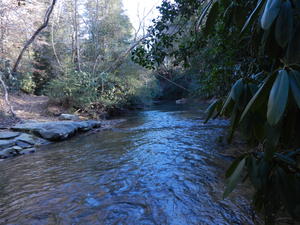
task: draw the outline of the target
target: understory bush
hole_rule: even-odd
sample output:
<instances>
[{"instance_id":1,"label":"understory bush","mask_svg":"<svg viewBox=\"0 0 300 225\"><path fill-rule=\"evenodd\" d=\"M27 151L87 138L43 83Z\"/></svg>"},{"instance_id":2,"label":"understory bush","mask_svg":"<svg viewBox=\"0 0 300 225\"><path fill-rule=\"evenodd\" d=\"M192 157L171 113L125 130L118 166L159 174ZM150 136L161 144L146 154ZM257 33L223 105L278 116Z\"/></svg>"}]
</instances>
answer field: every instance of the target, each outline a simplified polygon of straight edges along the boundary
<instances>
[{"instance_id":1,"label":"understory bush","mask_svg":"<svg viewBox=\"0 0 300 225\"><path fill-rule=\"evenodd\" d=\"M96 77L92 77L90 73L83 72L79 72L71 69L65 71L64 75L60 76L57 78L50 81L45 90L46 95L47 95L53 100L61 104L66 107L75 107L73 108L87 107L91 103L97 100L99 96L98 91L99 83L99 79Z\"/></svg>"},{"instance_id":2,"label":"understory bush","mask_svg":"<svg viewBox=\"0 0 300 225\"><path fill-rule=\"evenodd\" d=\"M146 77L127 75L120 76L120 74L105 73L95 74L84 72L79 72L75 70L69 69L61 76L49 82L45 92L49 97L57 103L69 108L79 109L86 110L84 111L95 109L105 111L149 103L159 92L159 87L154 77Z\"/></svg>"},{"instance_id":3,"label":"understory bush","mask_svg":"<svg viewBox=\"0 0 300 225\"><path fill-rule=\"evenodd\" d=\"M33 79L33 77L31 73L25 73L22 77L20 81L20 89L26 93L31 94L33 94L35 92L36 84Z\"/></svg>"}]
</instances>

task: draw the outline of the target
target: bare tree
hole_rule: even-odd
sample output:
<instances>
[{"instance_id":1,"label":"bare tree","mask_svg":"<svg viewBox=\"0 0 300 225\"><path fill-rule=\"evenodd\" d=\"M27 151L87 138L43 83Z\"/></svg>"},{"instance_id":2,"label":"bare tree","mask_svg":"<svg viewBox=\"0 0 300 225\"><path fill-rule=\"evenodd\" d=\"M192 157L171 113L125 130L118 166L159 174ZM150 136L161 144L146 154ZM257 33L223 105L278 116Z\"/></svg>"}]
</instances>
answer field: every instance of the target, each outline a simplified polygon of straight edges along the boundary
<instances>
[{"instance_id":1,"label":"bare tree","mask_svg":"<svg viewBox=\"0 0 300 225\"><path fill-rule=\"evenodd\" d=\"M80 52L79 34L79 30L78 13L78 1L76 0L74 0L74 25L73 23L74 31L74 62L76 66L77 71L81 71L81 67Z\"/></svg>"},{"instance_id":2,"label":"bare tree","mask_svg":"<svg viewBox=\"0 0 300 225\"><path fill-rule=\"evenodd\" d=\"M53 11L55 5L57 1L58 0L52 0L52 2L48 9L47 10L45 14L44 21L42 25L37 29L31 37L25 44L20 53L13 67L13 72L17 72L18 68L19 65L22 58L24 54L28 48L34 41L37 36L38 36L41 31L47 27L50 19L50 17Z\"/></svg>"},{"instance_id":3,"label":"bare tree","mask_svg":"<svg viewBox=\"0 0 300 225\"><path fill-rule=\"evenodd\" d=\"M9 98L8 89L3 79L3 74L4 73L0 72L0 82L4 92L4 98L6 103L9 108L10 112L14 118L15 116L16 118L16 115L11 104L10 105Z\"/></svg>"},{"instance_id":4,"label":"bare tree","mask_svg":"<svg viewBox=\"0 0 300 225\"><path fill-rule=\"evenodd\" d=\"M155 8L155 5L153 5L148 12L144 7L142 13L140 8L138 5L137 12L137 17L139 21L139 23L137 27L133 27L134 31L133 39L132 42L133 42L130 47L123 52L115 61L105 72L112 72L116 70L123 64L125 60L134 48L136 47L143 41L149 37L149 33L146 32L146 21L153 12ZM92 71L95 71L97 60L95 61L94 70Z\"/></svg>"},{"instance_id":5,"label":"bare tree","mask_svg":"<svg viewBox=\"0 0 300 225\"><path fill-rule=\"evenodd\" d=\"M56 47L55 49L54 36L54 25L55 27L54 19L51 27L51 42L54 55L57 62L60 68L62 68L62 65L57 54Z\"/></svg>"},{"instance_id":6,"label":"bare tree","mask_svg":"<svg viewBox=\"0 0 300 225\"><path fill-rule=\"evenodd\" d=\"M118 69L124 62L127 57L133 49L141 43L141 42L149 37L149 34L146 34L146 35L142 37L138 40L137 40L122 54L115 60L114 64L113 64L104 72L112 72ZM96 67L96 63L95 62L94 68Z\"/></svg>"}]
</instances>

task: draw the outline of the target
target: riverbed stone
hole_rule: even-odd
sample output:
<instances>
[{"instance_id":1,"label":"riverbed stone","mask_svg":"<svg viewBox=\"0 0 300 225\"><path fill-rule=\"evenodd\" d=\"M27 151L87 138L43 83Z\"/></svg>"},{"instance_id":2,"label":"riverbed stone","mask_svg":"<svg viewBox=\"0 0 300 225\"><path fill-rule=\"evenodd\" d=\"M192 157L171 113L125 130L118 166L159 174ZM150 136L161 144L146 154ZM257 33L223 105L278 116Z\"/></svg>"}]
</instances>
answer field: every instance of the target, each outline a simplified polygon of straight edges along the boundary
<instances>
[{"instance_id":1,"label":"riverbed stone","mask_svg":"<svg viewBox=\"0 0 300 225\"><path fill-rule=\"evenodd\" d=\"M10 147L14 145L15 142L12 140L0 140L0 150L2 150Z\"/></svg>"},{"instance_id":2,"label":"riverbed stone","mask_svg":"<svg viewBox=\"0 0 300 225\"><path fill-rule=\"evenodd\" d=\"M16 131L32 133L41 137L47 140L54 141L59 141L64 140L74 135L76 132L81 131L87 131L92 129L95 128L101 127L101 122L97 121L79 121L81 122L73 121L55 121L53 122L43 122L29 123L19 124L15 125L12 129Z\"/></svg>"},{"instance_id":3,"label":"riverbed stone","mask_svg":"<svg viewBox=\"0 0 300 225\"><path fill-rule=\"evenodd\" d=\"M11 139L16 137L20 135L20 133L18 132L5 131L1 131L3 132L0 132L0 140L7 139Z\"/></svg>"},{"instance_id":4,"label":"riverbed stone","mask_svg":"<svg viewBox=\"0 0 300 225\"><path fill-rule=\"evenodd\" d=\"M21 135L14 139L17 141L19 141L27 143L31 145L35 145L36 146L49 144L52 143L46 140L30 134L24 133L21 134Z\"/></svg>"},{"instance_id":5,"label":"riverbed stone","mask_svg":"<svg viewBox=\"0 0 300 225\"><path fill-rule=\"evenodd\" d=\"M187 103L187 99L185 98L180 99L176 100L176 104L186 104Z\"/></svg>"},{"instance_id":6,"label":"riverbed stone","mask_svg":"<svg viewBox=\"0 0 300 225\"><path fill-rule=\"evenodd\" d=\"M33 145L26 142L20 141L16 141L16 145L22 148L28 148L33 146Z\"/></svg>"},{"instance_id":7,"label":"riverbed stone","mask_svg":"<svg viewBox=\"0 0 300 225\"><path fill-rule=\"evenodd\" d=\"M76 120L74 121L79 120L79 116L71 114L61 114L59 117L60 120Z\"/></svg>"},{"instance_id":8,"label":"riverbed stone","mask_svg":"<svg viewBox=\"0 0 300 225\"><path fill-rule=\"evenodd\" d=\"M17 151L19 151L23 150L23 148L19 146L15 145L17 146L10 147L13 149Z\"/></svg>"},{"instance_id":9,"label":"riverbed stone","mask_svg":"<svg viewBox=\"0 0 300 225\"><path fill-rule=\"evenodd\" d=\"M78 122L78 127L79 131L88 131L94 128L98 128L101 127L102 123L98 121L81 121L83 122Z\"/></svg>"},{"instance_id":10,"label":"riverbed stone","mask_svg":"<svg viewBox=\"0 0 300 225\"><path fill-rule=\"evenodd\" d=\"M5 149L5 150L0 151L0 159L3 159L7 158L11 156L10 151L9 149Z\"/></svg>"},{"instance_id":11,"label":"riverbed stone","mask_svg":"<svg viewBox=\"0 0 300 225\"><path fill-rule=\"evenodd\" d=\"M36 152L36 149L34 148L26 148L28 149L24 149L19 152L20 155L24 155L29 154Z\"/></svg>"},{"instance_id":12,"label":"riverbed stone","mask_svg":"<svg viewBox=\"0 0 300 225\"><path fill-rule=\"evenodd\" d=\"M0 160L15 156L27 154L35 152L36 150L35 146L49 144L53 141L59 141L64 140L72 136L76 133L81 132L85 132L102 126L102 122L94 120L82 121L73 121L66 120L62 121L46 122L28 121L16 125L9 130L1 131L0 134Z\"/></svg>"},{"instance_id":13,"label":"riverbed stone","mask_svg":"<svg viewBox=\"0 0 300 225\"><path fill-rule=\"evenodd\" d=\"M0 159L3 159L8 158L13 156L18 155L18 151L16 149L12 148L6 148L8 149L1 150L0 153Z\"/></svg>"},{"instance_id":14,"label":"riverbed stone","mask_svg":"<svg viewBox=\"0 0 300 225\"><path fill-rule=\"evenodd\" d=\"M0 159L4 159L19 155L23 155L33 153L37 150L36 149L32 147L28 148L23 148L19 146L15 146L8 148L0 151Z\"/></svg>"}]
</instances>

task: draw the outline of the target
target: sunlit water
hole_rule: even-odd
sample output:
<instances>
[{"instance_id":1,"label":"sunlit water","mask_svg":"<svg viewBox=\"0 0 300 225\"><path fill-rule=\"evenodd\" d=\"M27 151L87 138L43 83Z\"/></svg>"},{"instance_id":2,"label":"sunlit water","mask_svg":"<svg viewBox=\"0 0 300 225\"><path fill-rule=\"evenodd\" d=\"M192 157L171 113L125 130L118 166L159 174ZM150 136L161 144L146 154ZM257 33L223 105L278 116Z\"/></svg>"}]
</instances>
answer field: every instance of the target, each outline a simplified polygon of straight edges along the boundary
<instances>
[{"instance_id":1,"label":"sunlit water","mask_svg":"<svg viewBox=\"0 0 300 225\"><path fill-rule=\"evenodd\" d=\"M64 142L44 147L34 154L15 158L0 162L0 224L80 224L84 225L93 224L115 224L144 225L148 224L177 225L210 224L214 225L227 224L253 224L251 212L242 187L229 199L223 201L222 196L224 185L224 171L230 161L220 155L221 148L216 142L217 137L222 133L228 122L220 120L212 121L205 125L203 123L203 111L199 108L189 109L185 106L160 106L128 116L128 120L116 128L88 136L83 135Z\"/></svg>"}]
</instances>

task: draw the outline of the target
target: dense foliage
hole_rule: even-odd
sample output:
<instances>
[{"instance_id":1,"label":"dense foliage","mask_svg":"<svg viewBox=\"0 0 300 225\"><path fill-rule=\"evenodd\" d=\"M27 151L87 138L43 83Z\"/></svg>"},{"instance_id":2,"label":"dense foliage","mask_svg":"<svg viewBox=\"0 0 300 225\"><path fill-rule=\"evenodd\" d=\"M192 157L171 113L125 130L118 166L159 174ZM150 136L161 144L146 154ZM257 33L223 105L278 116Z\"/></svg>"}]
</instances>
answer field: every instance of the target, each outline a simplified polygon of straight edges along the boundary
<instances>
[{"instance_id":1,"label":"dense foliage","mask_svg":"<svg viewBox=\"0 0 300 225\"><path fill-rule=\"evenodd\" d=\"M35 1L25 1L21 4L17 4L17 1L5 0L0 5L0 22L1 26L0 35L0 60L4 62L0 66L0 71L6 71L4 80L10 90L19 90L31 94L48 96L56 103L68 108L72 111L76 110L87 111L112 111L135 105L149 104L154 96L159 95L158 80L147 70L133 63L128 56L130 48L134 45L139 34L133 34L133 29L128 17L123 10L122 0L91 0L83 1L75 0L57 1L47 27L40 33L25 53L17 72L13 72L12 68L23 43L43 21L42 15L46 12L51 1L47 0L38 2L36 18L32 18ZM25 22L25 26L18 25L19 18L14 15L22 15ZM31 26L30 20L34 20L34 26L26 30L26 25ZM21 40L17 42L12 37L19 36ZM20 26L17 30L12 28Z\"/></svg>"},{"instance_id":2,"label":"dense foliage","mask_svg":"<svg viewBox=\"0 0 300 225\"><path fill-rule=\"evenodd\" d=\"M300 41L300 0L249 0L245 1L213 0L203 1L191 0L187 1L177 0L173 2L164 1L160 8L161 16L149 29L150 37L134 50L132 58L136 62L148 68L157 68L166 61L171 59L176 67L184 67L189 66L199 68L200 94L208 96L215 95L219 97L208 109L208 118L223 116L230 118L231 124L228 138L229 142L238 128L252 147L252 151L238 157L226 173L227 185L224 196L228 196L239 182L249 180L255 189L253 203L257 210L264 211L266 223L274 224L278 211L289 213L295 220L299 219L300 211L300 174L299 161L300 145L297 135L300 131ZM229 93L226 98L224 93L227 89ZM229 92L228 87L233 84Z\"/></svg>"},{"instance_id":3,"label":"dense foliage","mask_svg":"<svg viewBox=\"0 0 300 225\"><path fill-rule=\"evenodd\" d=\"M152 99L159 93L159 88L156 80L149 78L149 74L145 73L143 78L140 73L142 69L135 66L133 70L131 66L129 73L125 72L126 68L124 67L129 65L125 65L122 67L124 74L120 74L120 72L95 74L88 72L80 72L73 68L69 69L64 72L64 75L50 81L45 89L45 93L52 98L53 101L69 108L77 109L85 112L98 113L104 112L104 111L113 113L123 108L129 108L133 106L145 105L151 103Z\"/></svg>"}]
</instances>

